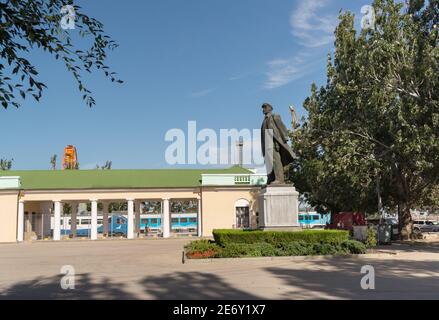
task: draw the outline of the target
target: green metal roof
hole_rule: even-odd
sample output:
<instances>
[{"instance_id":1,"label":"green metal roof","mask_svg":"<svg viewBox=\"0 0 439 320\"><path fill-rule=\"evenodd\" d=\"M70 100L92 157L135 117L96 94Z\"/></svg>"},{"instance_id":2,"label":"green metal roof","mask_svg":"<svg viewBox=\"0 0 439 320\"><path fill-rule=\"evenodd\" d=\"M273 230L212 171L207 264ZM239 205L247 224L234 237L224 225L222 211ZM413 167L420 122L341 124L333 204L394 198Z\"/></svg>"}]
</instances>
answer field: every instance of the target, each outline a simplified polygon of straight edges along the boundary
<instances>
[{"instance_id":1,"label":"green metal roof","mask_svg":"<svg viewBox=\"0 0 439 320\"><path fill-rule=\"evenodd\" d=\"M226 169L175 169L153 170L85 170L29 171L0 171L0 176L19 176L21 179L21 185L23 190L42 190L65 189L100 189L133 188L161 188L196 187L200 185L201 174L242 174L251 173L249 170L238 167L233 167Z\"/></svg>"}]
</instances>

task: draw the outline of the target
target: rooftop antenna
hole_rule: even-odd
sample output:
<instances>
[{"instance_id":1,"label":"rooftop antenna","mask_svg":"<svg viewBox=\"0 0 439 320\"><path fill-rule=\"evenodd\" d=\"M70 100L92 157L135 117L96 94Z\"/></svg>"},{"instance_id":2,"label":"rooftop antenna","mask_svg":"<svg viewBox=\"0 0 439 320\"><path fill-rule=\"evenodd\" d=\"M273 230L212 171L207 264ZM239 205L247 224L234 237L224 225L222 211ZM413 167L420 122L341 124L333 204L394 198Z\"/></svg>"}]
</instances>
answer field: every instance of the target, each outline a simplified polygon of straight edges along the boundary
<instances>
[{"instance_id":1,"label":"rooftop antenna","mask_svg":"<svg viewBox=\"0 0 439 320\"><path fill-rule=\"evenodd\" d=\"M239 167L243 167L243 152L244 142L242 137L241 136L236 145L237 147L238 161L238 165Z\"/></svg>"}]
</instances>

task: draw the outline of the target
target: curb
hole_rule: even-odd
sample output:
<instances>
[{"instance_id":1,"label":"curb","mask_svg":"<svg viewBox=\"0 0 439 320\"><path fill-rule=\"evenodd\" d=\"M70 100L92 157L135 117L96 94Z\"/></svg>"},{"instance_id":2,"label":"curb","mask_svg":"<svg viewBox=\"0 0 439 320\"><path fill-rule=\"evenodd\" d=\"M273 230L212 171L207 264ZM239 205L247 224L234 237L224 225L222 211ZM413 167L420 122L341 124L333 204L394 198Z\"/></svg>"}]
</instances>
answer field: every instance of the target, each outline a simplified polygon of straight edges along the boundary
<instances>
[{"instance_id":1,"label":"curb","mask_svg":"<svg viewBox=\"0 0 439 320\"><path fill-rule=\"evenodd\" d=\"M253 257L231 258L221 258L199 259L191 259L187 258L185 253L183 250L182 255L182 264L207 264L224 263L232 263L261 262L282 261L286 262L291 261L291 262L314 261L322 261L328 259L354 259L373 258L377 258L385 256L395 256L399 253L391 252L381 252L361 254L343 255L330 255L308 256L292 256L270 257Z\"/></svg>"}]
</instances>

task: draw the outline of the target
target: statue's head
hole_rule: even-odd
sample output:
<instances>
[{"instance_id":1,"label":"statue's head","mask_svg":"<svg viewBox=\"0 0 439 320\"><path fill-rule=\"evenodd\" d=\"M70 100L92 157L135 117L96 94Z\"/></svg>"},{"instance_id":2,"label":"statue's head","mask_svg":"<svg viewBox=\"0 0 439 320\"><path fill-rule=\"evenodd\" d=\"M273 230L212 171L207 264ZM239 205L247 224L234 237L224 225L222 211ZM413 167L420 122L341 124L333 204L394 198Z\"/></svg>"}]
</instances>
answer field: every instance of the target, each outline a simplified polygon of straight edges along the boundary
<instances>
[{"instance_id":1,"label":"statue's head","mask_svg":"<svg viewBox=\"0 0 439 320\"><path fill-rule=\"evenodd\" d=\"M264 103L262 106L263 112L265 115L271 113L273 111L273 107L268 103Z\"/></svg>"}]
</instances>

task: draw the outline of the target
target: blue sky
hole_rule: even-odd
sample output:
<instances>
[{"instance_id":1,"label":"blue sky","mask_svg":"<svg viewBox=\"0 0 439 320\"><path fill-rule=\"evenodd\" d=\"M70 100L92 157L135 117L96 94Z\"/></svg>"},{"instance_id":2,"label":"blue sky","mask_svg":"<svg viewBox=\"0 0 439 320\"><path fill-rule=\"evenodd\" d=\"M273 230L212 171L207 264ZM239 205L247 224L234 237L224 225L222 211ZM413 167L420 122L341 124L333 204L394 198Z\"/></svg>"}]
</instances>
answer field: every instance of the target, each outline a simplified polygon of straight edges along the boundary
<instances>
[{"instance_id":1,"label":"blue sky","mask_svg":"<svg viewBox=\"0 0 439 320\"><path fill-rule=\"evenodd\" d=\"M0 143L0 157L14 158L14 169L48 169L50 156L56 153L60 160L66 144L75 144L82 169L93 168L96 163L102 164L107 160L113 160L113 168L162 168L167 166L164 156L169 143L164 141L165 132L173 128L186 129L188 121L197 120L198 129L209 128L217 130L224 128L259 128L262 120L260 107L263 102L270 102L286 121L290 122L288 106L294 103L299 109L299 115L303 114L302 103L308 95L313 81L320 85L325 83L326 54L332 50L333 32L340 9L353 11L360 20L360 8L369 1L307 0L159 0L106 1L78 1L85 12L103 22L106 30L120 45L109 57L108 63L125 82L122 86L113 84L98 72L85 78L97 102L97 106L90 109L83 102L71 75L66 72L63 65L47 55L37 52L32 52L31 61L39 68L40 78L48 87L41 102L26 100L20 109L0 110L0 133L3 138Z\"/></svg>"}]
</instances>

